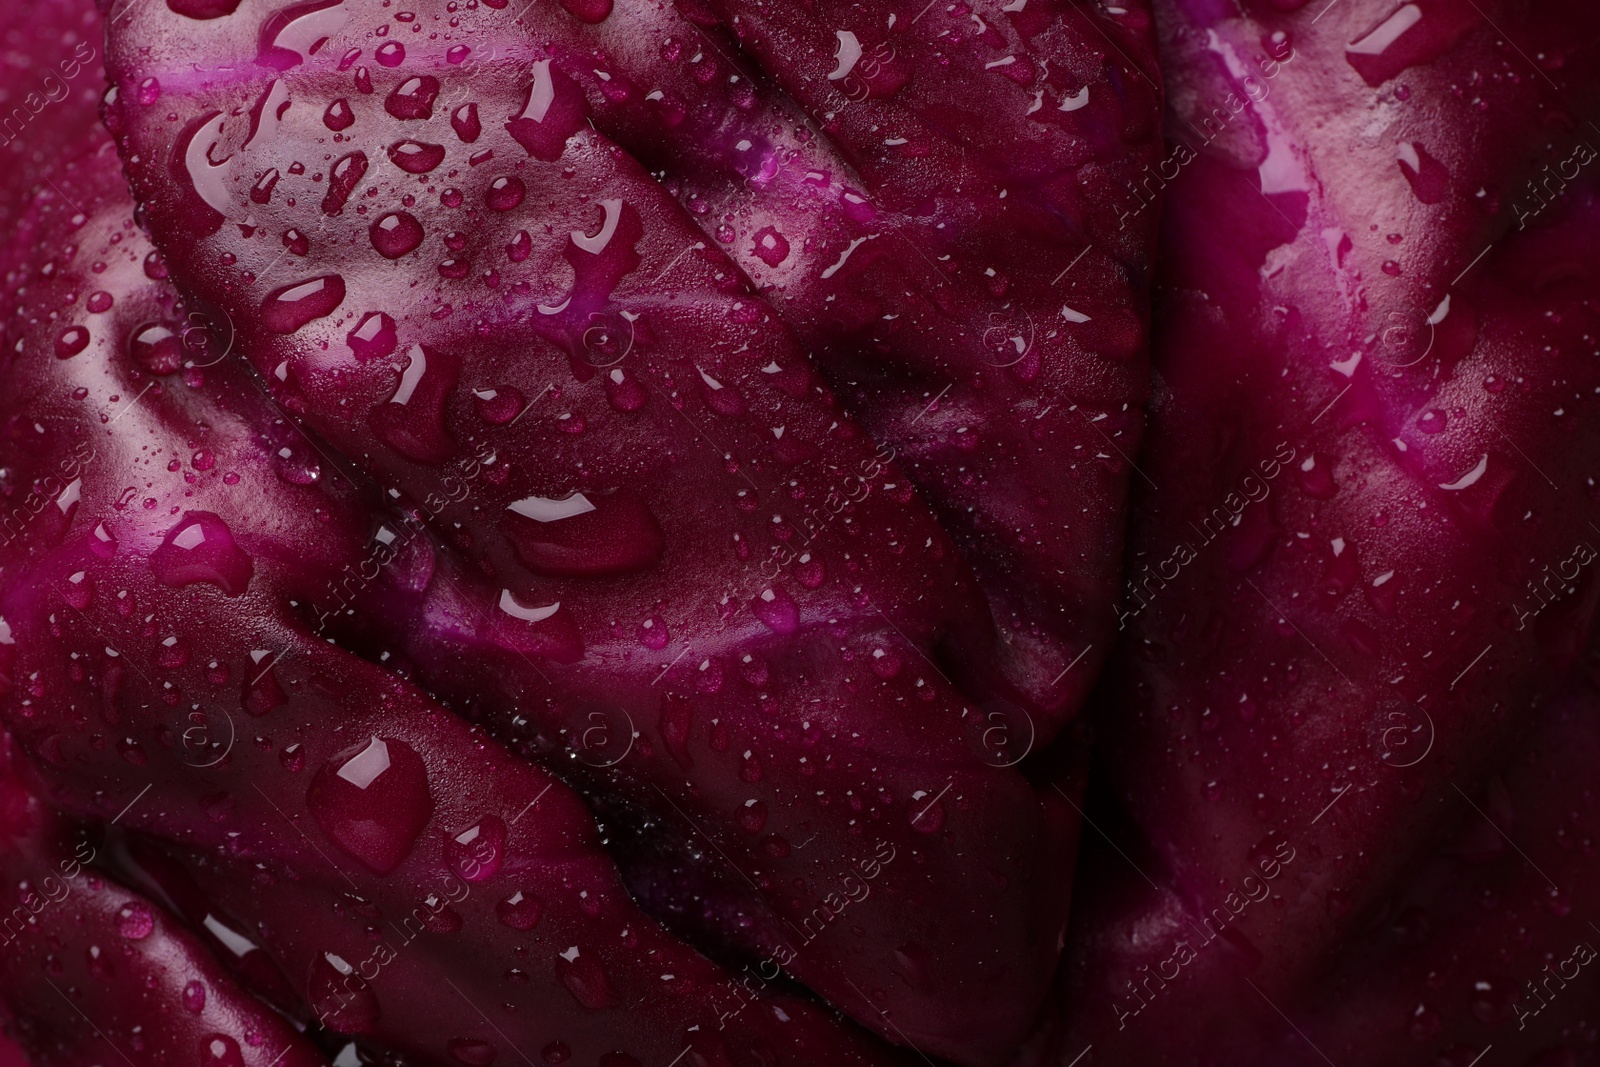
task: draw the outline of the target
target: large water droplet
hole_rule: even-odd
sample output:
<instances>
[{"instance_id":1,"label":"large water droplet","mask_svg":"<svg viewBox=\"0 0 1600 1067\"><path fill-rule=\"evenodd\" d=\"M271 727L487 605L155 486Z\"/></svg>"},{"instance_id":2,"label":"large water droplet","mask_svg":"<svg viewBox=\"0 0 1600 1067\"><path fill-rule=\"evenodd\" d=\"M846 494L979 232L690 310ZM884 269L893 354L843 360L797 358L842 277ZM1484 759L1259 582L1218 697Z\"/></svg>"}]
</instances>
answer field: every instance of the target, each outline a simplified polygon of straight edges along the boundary
<instances>
[{"instance_id":1,"label":"large water droplet","mask_svg":"<svg viewBox=\"0 0 1600 1067\"><path fill-rule=\"evenodd\" d=\"M395 321L384 312L367 312L358 324L347 336L347 343L359 361L366 362L393 354L397 346L397 331Z\"/></svg>"},{"instance_id":2,"label":"large water droplet","mask_svg":"<svg viewBox=\"0 0 1600 1067\"><path fill-rule=\"evenodd\" d=\"M257 59L257 64L276 70L287 70L319 52L329 39L345 25L349 17L342 0L313 0L308 3L297 4L275 13L263 23L259 36L261 47Z\"/></svg>"},{"instance_id":3,"label":"large water droplet","mask_svg":"<svg viewBox=\"0 0 1600 1067\"><path fill-rule=\"evenodd\" d=\"M338 753L317 771L307 795L307 804L323 833L348 853L379 874L391 873L410 853L417 838L432 816L434 806L424 762L410 746L396 739L372 737Z\"/></svg>"},{"instance_id":4,"label":"large water droplet","mask_svg":"<svg viewBox=\"0 0 1600 1067\"><path fill-rule=\"evenodd\" d=\"M519 931L525 931L535 928L542 914L542 906L538 900L530 894L520 890L496 904L496 916L502 924Z\"/></svg>"},{"instance_id":5,"label":"large water droplet","mask_svg":"<svg viewBox=\"0 0 1600 1067\"><path fill-rule=\"evenodd\" d=\"M263 325L273 333L286 334L294 332L313 320L329 315L343 302L345 295L345 282L339 275L325 275L311 280L289 284L273 291L263 300L261 311Z\"/></svg>"},{"instance_id":6,"label":"large water droplet","mask_svg":"<svg viewBox=\"0 0 1600 1067\"><path fill-rule=\"evenodd\" d=\"M167 0L168 8L179 15L199 20L209 20L233 14L241 0Z\"/></svg>"},{"instance_id":7,"label":"large water droplet","mask_svg":"<svg viewBox=\"0 0 1600 1067\"><path fill-rule=\"evenodd\" d=\"M603 21L611 14L613 7L613 0L559 0L561 7L580 21L591 24L596 24Z\"/></svg>"},{"instance_id":8,"label":"large water droplet","mask_svg":"<svg viewBox=\"0 0 1600 1067\"><path fill-rule=\"evenodd\" d=\"M799 618L798 607L789 595L780 586L773 586L752 599L751 606L758 619L776 634L785 635L791 634L798 629Z\"/></svg>"},{"instance_id":9,"label":"large water droplet","mask_svg":"<svg viewBox=\"0 0 1600 1067\"><path fill-rule=\"evenodd\" d=\"M514 176L502 176L494 180L485 194L485 200L488 206L497 211L508 211L520 205L526 194L526 186L522 180Z\"/></svg>"},{"instance_id":10,"label":"large water droplet","mask_svg":"<svg viewBox=\"0 0 1600 1067\"><path fill-rule=\"evenodd\" d=\"M214 513L199 511L185 512L150 557L151 568L161 583L171 587L180 587L199 582L207 582L216 586L227 596L238 596L245 592L253 573L253 564L250 558L236 543L227 524Z\"/></svg>"},{"instance_id":11,"label":"large water droplet","mask_svg":"<svg viewBox=\"0 0 1600 1067\"><path fill-rule=\"evenodd\" d=\"M504 860L507 828L503 820L494 815L486 815L475 824L447 839L445 848L447 860L457 875L469 883L486 881L499 872Z\"/></svg>"},{"instance_id":12,"label":"large water droplet","mask_svg":"<svg viewBox=\"0 0 1600 1067\"><path fill-rule=\"evenodd\" d=\"M377 436L401 455L418 463L434 464L443 462L455 453L455 443L445 426L444 408L459 374L459 361L446 353L414 344L406 353L406 363L395 392L388 402L378 405L369 416L369 423Z\"/></svg>"},{"instance_id":13,"label":"large water droplet","mask_svg":"<svg viewBox=\"0 0 1600 1067\"><path fill-rule=\"evenodd\" d=\"M355 117L346 98L337 98L328 105L323 117L324 124L329 129L335 132L340 132L350 127L355 121Z\"/></svg>"},{"instance_id":14,"label":"large water droplet","mask_svg":"<svg viewBox=\"0 0 1600 1067\"><path fill-rule=\"evenodd\" d=\"M55 353L58 359L67 359L83 351L87 346L91 338L89 330L81 325L76 325L67 328L58 335L55 342Z\"/></svg>"},{"instance_id":15,"label":"large water droplet","mask_svg":"<svg viewBox=\"0 0 1600 1067\"><path fill-rule=\"evenodd\" d=\"M424 75L407 79L391 92L385 101L385 110L395 118L403 120L424 120L432 118L432 109L441 87L437 78Z\"/></svg>"},{"instance_id":16,"label":"large water droplet","mask_svg":"<svg viewBox=\"0 0 1600 1067\"><path fill-rule=\"evenodd\" d=\"M372 1032L382 1015L376 995L348 962L333 953L324 953L314 958L308 970L307 987L307 1001L319 1020L330 1029L346 1034L358 1034Z\"/></svg>"},{"instance_id":17,"label":"large water droplet","mask_svg":"<svg viewBox=\"0 0 1600 1067\"><path fill-rule=\"evenodd\" d=\"M535 571L554 576L599 576L634 572L652 567L660 561L666 544L663 531L643 498L628 489L606 494L576 494L561 498L530 497L510 505L501 526L523 563Z\"/></svg>"},{"instance_id":18,"label":"large water droplet","mask_svg":"<svg viewBox=\"0 0 1600 1067\"><path fill-rule=\"evenodd\" d=\"M567 140L585 124L586 110L582 92L564 73L553 69L551 60L541 60L533 65L531 82L523 108L506 122L506 130L532 156L547 162L554 161L561 156Z\"/></svg>"},{"instance_id":19,"label":"large water droplet","mask_svg":"<svg viewBox=\"0 0 1600 1067\"><path fill-rule=\"evenodd\" d=\"M181 367L183 360L183 350L179 332L163 323L154 322L142 325L134 330L129 340L129 352L137 364L151 374L162 375L174 373Z\"/></svg>"},{"instance_id":20,"label":"large water droplet","mask_svg":"<svg viewBox=\"0 0 1600 1067\"><path fill-rule=\"evenodd\" d=\"M387 151L390 160L400 169L411 174L421 174L430 172L442 162L446 154L445 148L441 145L427 143L406 139L392 144Z\"/></svg>"},{"instance_id":21,"label":"large water droplet","mask_svg":"<svg viewBox=\"0 0 1600 1067\"><path fill-rule=\"evenodd\" d=\"M356 186L367 172L369 164L365 153L357 151L343 156L334 164L329 177L328 189L322 201L321 208L324 214L333 215L339 214Z\"/></svg>"},{"instance_id":22,"label":"large water droplet","mask_svg":"<svg viewBox=\"0 0 1600 1067\"><path fill-rule=\"evenodd\" d=\"M1398 164L1417 198L1425 204L1436 204L1442 201L1448 193L1450 176L1443 164L1429 154L1420 142L1402 142L1397 149Z\"/></svg>"},{"instance_id":23,"label":"large water droplet","mask_svg":"<svg viewBox=\"0 0 1600 1067\"><path fill-rule=\"evenodd\" d=\"M600 1010L615 1007L619 999L599 958L591 951L585 951L574 945L558 953L557 969L563 982L580 1005L589 1010Z\"/></svg>"},{"instance_id":24,"label":"large water droplet","mask_svg":"<svg viewBox=\"0 0 1600 1067\"><path fill-rule=\"evenodd\" d=\"M390 259L397 259L415 250L424 240L424 229L415 217L405 212L391 212L382 216L369 227L370 240L374 248L382 255Z\"/></svg>"},{"instance_id":25,"label":"large water droplet","mask_svg":"<svg viewBox=\"0 0 1600 1067\"><path fill-rule=\"evenodd\" d=\"M451 116L451 124L459 139L465 143L474 143L481 134L481 124L476 103L466 103L455 109Z\"/></svg>"}]
</instances>

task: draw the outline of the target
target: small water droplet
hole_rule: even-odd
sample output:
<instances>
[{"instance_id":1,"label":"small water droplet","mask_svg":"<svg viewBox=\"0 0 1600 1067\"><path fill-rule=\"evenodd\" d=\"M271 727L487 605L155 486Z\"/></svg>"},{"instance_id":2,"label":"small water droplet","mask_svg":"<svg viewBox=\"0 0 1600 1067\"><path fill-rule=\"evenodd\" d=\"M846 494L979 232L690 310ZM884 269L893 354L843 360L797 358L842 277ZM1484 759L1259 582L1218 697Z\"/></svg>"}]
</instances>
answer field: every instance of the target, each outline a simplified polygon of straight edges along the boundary
<instances>
[{"instance_id":1,"label":"small water droplet","mask_svg":"<svg viewBox=\"0 0 1600 1067\"><path fill-rule=\"evenodd\" d=\"M130 901L122 906L117 913L116 917L118 933L123 937L130 940L142 940L151 934L155 925L153 913L147 905L138 901Z\"/></svg>"},{"instance_id":2,"label":"small water droplet","mask_svg":"<svg viewBox=\"0 0 1600 1067\"><path fill-rule=\"evenodd\" d=\"M206 986L200 980L190 980L185 986L181 995L181 1001L184 1008L192 1014L198 1014L204 1009L207 999Z\"/></svg>"}]
</instances>

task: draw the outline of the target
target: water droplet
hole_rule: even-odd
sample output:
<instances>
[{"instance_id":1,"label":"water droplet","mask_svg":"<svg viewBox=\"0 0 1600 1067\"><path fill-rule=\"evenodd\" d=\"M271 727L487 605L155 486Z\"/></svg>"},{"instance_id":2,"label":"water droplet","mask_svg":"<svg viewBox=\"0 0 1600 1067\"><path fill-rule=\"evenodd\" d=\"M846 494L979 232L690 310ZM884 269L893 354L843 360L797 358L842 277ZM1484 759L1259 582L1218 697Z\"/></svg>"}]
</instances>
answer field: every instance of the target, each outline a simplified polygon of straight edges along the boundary
<instances>
[{"instance_id":1,"label":"water droplet","mask_svg":"<svg viewBox=\"0 0 1600 1067\"><path fill-rule=\"evenodd\" d=\"M270 202L276 185L280 179L280 174L276 168L269 168L257 180L250 189L249 196L252 202L259 204L266 204Z\"/></svg>"},{"instance_id":2,"label":"water droplet","mask_svg":"<svg viewBox=\"0 0 1600 1067\"><path fill-rule=\"evenodd\" d=\"M415 250L424 240L424 229L415 217L405 212L391 212L382 216L368 228L372 245L380 254L390 259L397 259Z\"/></svg>"},{"instance_id":3,"label":"water droplet","mask_svg":"<svg viewBox=\"0 0 1600 1067\"><path fill-rule=\"evenodd\" d=\"M259 36L261 46L257 59L257 64L276 70L285 71L318 53L328 40L340 30L350 18L342 0L313 0L280 10L263 22Z\"/></svg>"},{"instance_id":4,"label":"water droplet","mask_svg":"<svg viewBox=\"0 0 1600 1067\"><path fill-rule=\"evenodd\" d=\"M181 587L200 582L206 582L216 586L227 596L237 596L245 592L253 573L253 564L250 558L235 542L230 529L219 516L209 512L189 511L169 530L162 543L150 556L151 568L161 582L170 587Z\"/></svg>"},{"instance_id":5,"label":"water droplet","mask_svg":"<svg viewBox=\"0 0 1600 1067\"><path fill-rule=\"evenodd\" d=\"M770 267L777 267L786 260L790 252L790 242L773 227L769 226L755 233L753 253Z\"/></svg>"},{"instance_id":6,"label":"water droplet","mask_svg":"<svg viewBox=\"0 0 1600 1067\"><path fill-rule=\"evenodd\" d=\"M526 195L526 188L521 179L513 176L503 176L494 180L485 195L485 200L489 207L498 211L508 211L520 205Z\"/></svg>"},{"instance_id":7,"label":"water droplet","mask_svg":"<svg viewBox=\"0 0 1600 1067\"><path fill-rule=\"evenodd\" d=\"M459 139L465 143L474 143L481 134L481 123L479 119L476 103L466 103L455 109L451 116L451 124Z\"/></svg>"},{"instance_id":8,"label":"water droplet","mask_svg":"<svg viewBox=\"0 0 1600 1067\"><path fill-rule=\"evenodd\" d=\"M559 0L561 7L580 21L590 24L596 24L603 21L611 14L613 7L613 0Z\"/></svg>"},{"instance_id":9,"label":"water droplet","mask_svg":"<svg viewBox=\"0 0 1600 1067\"><path fill-rule=\"evenodd\" d=\"M491 425L506 425L524 411L525 399L519 390L509 387L502 387L495 389L474 391L476 407L480 418Z\"/></svg>"},{"instance_id":10,"label":"water droplet","mask_svg":"<svg viewBox=\"0 0 1600 1067\"><path fill-rule=\"evenodd\" d=\"M1417 198L1423 203L1432 205L1443 201L1448 192L1450 176L1443 164L1429 154L1422 144L1417 142L1403 142L1397 148L1398 164Z\"/></svg>"},{"instance_id":11,"label":"water droplet","mask_svg":"<svg viewBox=\"0 0 1600 1067\"><path fill-rule=\"evenodd\" d=\"M641 623L638 630L637 639L642 646L654 650L658 650L665 647L669 639L668 630L663 620L656 616L652 616Z\"/></svg>"},{"instance_id":12,"label":"water droplet","mask_svg":"<svg viewBox=\"0 0 1600 1067\"><path fill-rule=\"evenodd\" d=\"M424 120L432 118L432 108L440 90L440 82L432 76L418 76L407 79L388 95L385 101L385 110L394 117L401 120Z\"/></svg>"},{"instance_id":13,"label":"water droplet","mask_svg":"<svg viewBox=\"0 0 1600 1067\"><path fill-rule=\"evenodd\" d=\"M151 374L164 375L176 372L182 365L183 351L179 333L165 324L155 322L145 324L135 329L130 338L129 351L136 363Z\"/></svg>"},{"instance_id":14,"label":"water droplet","mask_svg":"<svg viewBox=\"0 0 1600 1067\"><path fill-rule=\"evenodd\" d=\"M328 215L336 215L341 212L349 197L368 170L369 162L364 152L356 151L341 157L334 165L330 173L328 189L321 203L321 210Z\"/></svg>"},{"instance_id":15,"label":"water droplet","mask_svg":"<svg viewBox=\"0 0 1600 1067\"><path fill-rule=\"evenodd\" d=\"M496 1061L497 1047L489 1042L475 1039L455 1038L448 1042L447 1049L452 1058L468 1067L488 1067Z\"/></svg>"},{"instance_id":16,"label":"water droplet","mask_svg":"<svg viewBox=\"0 0 1600 1067\"><path fill-rule=\"evenodd\" d=\"M530 235L524 230L519 230L507 247L507 254L510 262L522 262L531 254L532 244Z\"/></svg>"},{"instance_id":17,"label":"water droplet","mask_svg":"<svg viewBox=\"0 0 1600 1067\"><path fill-rule=\"evenodd\" d=\"M935 833L943 828L947 815L942 799L937 795L931 797L924 791L920 790L912 794L907 810L910 823L913 829L923 833Z\"/></svg>"},{"instance_id":18,"label":"water droplet","mask_svg":"<svg viewBox=\"0 0 1600 1067\"><path fill-rule=\"evenodd\" d=\"M406 53L404 47L401 43L390 41L378 47L374 57L379 64L385 67L392 68L399 66L404 60Z\"/></svg>"},{"instance_id":19,"label":"water droplet","mask_svg":"<svg viewBox=\"0 0 1600 1067\"><path fill-rule=\"evenodd\" d=\"M117 541L103 523L98 523L93 531L89 543L92 552L99 558L108 559L115 555L117 547Z\"/></svg>"},{"instance_id":20,"label":"water droplet","mask_svg":"<svg viewBox=\"0 0 1600 1067\"><path fill-rule=\"evenodd\" d=\"M746 802L738 813L738 822L744 830L753 834L758 833L764 828L767 818L767 807L763 801L754 799Z\"/></svg>"},{"instance_id":21,"label":"water droplet","mask_svg":"<svg viewBox=\"0 0 1600 1067\"><path fill-rule=\"evenodd\" d=\"M387 151L389 159L400 169L411 174L421 174L430 172L442 162L446 154L445 148L441 145L426 143L408 139L399 141L391 145Z\"/></svg>"},{"instance_id":22,"label":"water droplet","mask_svg":"<svg viewBox=\"0 0 1600 1067\"><path fill-rule=\"evenodd\" d=\"M207 998L206 986L200 980L190 980L185 986L181 995L181 1001L184 1008L192 1014L198 1014L204 1009Z\"/></svg>"},{"instance_id":23,"label":"water droplet","mask_svg":"<svg viewBox=\"0 0 1600 1067\"><path fill-rule=\"evenodd\" d=\"M487 881L500 871L504 859L507 828L503 820L494 815L486 815L472 826L448 838L445 847L447 861L458 876L468 883Z\"/></svg>"},{"instance_id":24,"label":"water droplet","mask_svg":"<svg viewBox=\"0 0 1600 1067\"><path fill-rule=\"evenodd\" d=\"M616 1007L619 999L599 958L591 951L583 951L577 946L572 946L557 954L557 969L563 982L580 1005L589 1010L601 1010Z\"/></svg>"},{"instance_id":25,"label":"water droplet","mask_svg":"<svg viewBox=\"0 0 1600 1067\"><path fill-rule=\"evenodd\" d=\"M780 586L773 586L760 594L751 601L751 606L758 619L776 634L783 635L793 634L798 628L799 622L798 607L786 592Z\"/></svg>"},{"instance_id":26,"label":"water droplet","mask_svg":"<svg viewBox=\"0 0 1600 1067\"><path fill-rule=\"evenodd\" d=\"M241 0L167 0L167 6L175 13L198 20L208 20L233 14Z\"/></svg>"},{"instance_id":27,"label":"water droplet","mask_svg":"<svg viewBox=\"0 0 1600 1067\"><path fill-rule=\"evenodd\" d=\"M561 156L567 140L586 124L586 109L582 92L564 73L553 69L551 60L542 60L533 64L531 81L524 106L519 113L505 123L507 131L530 155L543 161L552 162Z\"/></svg>"},{"instance_id":28,"label":"water droplet","mask_svg":"<svg viewBox=\"0 0 1600 1067\"><path fill-rule=\"evenodd\" d=\"M337 98L331 102L325 111L323 121L326 127L331 131L340 132L350 127L356 121L353 112L346 98Z\"/></svg>"},{"instance_id":29,"label":"water droplet","mask_svg":"<svg viewBox=\"0 0 1600 1067\"><path fill-rule=\"evenodd\" d=\"M339 275L325 275L313 279L284 286L270 293L262 302L261 312L263 325L273 333L286 334L293 333L311 321L329 315L343 302L345 295L345 282Z\"/></svg>"},{"instance_id":30,"label":"water droplet","mask_svg":"<svg viewBox=\"0 0 1600 1067\"><path fill-rule=\"evenodd\" d=\"M410 853L417 838L432 816L434 804L423 759L407 744L397 739L373 736L336 754L318 770L307 793L307 804L323 833L341 848L380 875L392 872Z\"/></svg>"},{"instance_id":31,"label":"water droplet","mask_svg":"<svg viewBox=\"0 0 1600 1067\"><path fill-rule=\"evenodd\" d=\"M314 958L308 970L307 987L307 1001L320 1021L331 1029L344 1034L358 1034L372 1032L382 1015L376 995L348 962L333 953L324 953Z\"/></svg>"},{"instance_id":32,"label":"water droplet","mask_svg":"<svg viewBox=\"0 0 1600 1067\"><path fill-rule=\"evenodd\" d=\"M613 368L606 376L606 389L608 400L613 408L619 412L628 413L636 411L643 407L648 398L645 389L636 376L630 375L620 368Z\"/></svg>"},{"instance_id":33,"label":"water droplet","mask_svg":"<svg viewBox=\"0 0 1600 1067\"><path fill-rule=\"evenodd\" d=\"M496 906L496 915L501 923L515 930L524 931L533 929L537 924L542 914L542 907L538 900L528 893L519 890L509 897L498 902Z\"/></svg>"},{"instance_id":34,"label":"water droplet","mask_svg":"<svg viewBox=\"0 0 1600 1067\"><path fill-rule=\"evenodd\" d=\"M357 325L347 336L347 343L359 361L365 362L385 357L393 353L397 347L397 330L395 321L385 313L372 311L365 314Z\"/></svg>"},{"instance_id":35,"label":"water droplet","mask_svg":"<svg viewBox=\"0 0 1600 1067\"><path fill-rule=\"evenodd\" d=\"M81 325L76 325L63 330L57 337L55 343L55 352L58 359L67 359L83 351L87 346L91 338L89 330Z\"/></svg>"},{"instance_id":36,"label":"water droplet","mask_svg":"<svg viewBox=\"0 0 1600 1067\"><path fill-rule=\"evenodd\" d=\"M159 81L152 76L141 81L137 89L136 98L139 104L145 106L152 106L160 99L161 89Z\"/></svg>"},{"instance_id":37,"label":"water droplet","mask_svg":"<svg viewBox=\"0 0 1600 1067\"><path fill-rule=\"evenodd\" d=\"M114 299L110 293L103 290L99 290L92 293L86 301L86 309L93 314L99 314L107 311L114 305Z\"/></svg>"},{"instance_id":38,"label":"water droplet","mask_svg":"<svg viewBox=\"0 0 1600 1067\"><path fill-rule=\"evenodd\" d=\"M509 505L502 527L522 562L534 571L552 576L575 577L613 575L640 571L658 564L664 551L665 537L660 525L642 497L627 489L605 494L576 494L563 498L530 497Z\"/></svg>"},{"instance_id":39,"label":"water droplet","mask_svg":"<svg viewBox=\"0 0 1600 1067\"><path fill-rule=\"evenodd\" d=\"M202 1067L245 1067L240 1045L231 1037L220 1033L213 1033L200 1038Z\"/></svg>"},{"instance_id":40,"label":"water droplet","mask_svg":"<svg viewBox=\"0 0 1600 1067\"><path fill-rule=\"evenodd\" d=\"M123 937L130 940L141 940L147 937L153 932L155 923L153 914L147 905L138 901L129 901L118 910L116 917L118 933Z\"/></svg>"},{"instance_id":41,"label":"water droplet","mask_svg":"<svg viewBox=\"0 0 1600 1067\"><path fill-rule=\"evenodd\" d=\"M1311 455L1296 466L1297 479L1303 492L1312 499L1323 500L1331 498L1337 491L1337 486L1334 480L1332 460L1325 455Z\"/></svg>"},{"instance_id":42,"label":"water droplet","mask_svg":"<svg viewBox=\"0 0 1600 1067\"><path fill-rule=\"evenodd\" d=\"M402 455L418 463L440 464L454 454L455 444L445 425L444 408L458 377L459 361L446 353L414 344L406 353L406 363L395 392L388 402L379 405L369 414L369 423L377 436Z\"/></svg>"}]
</instances>

